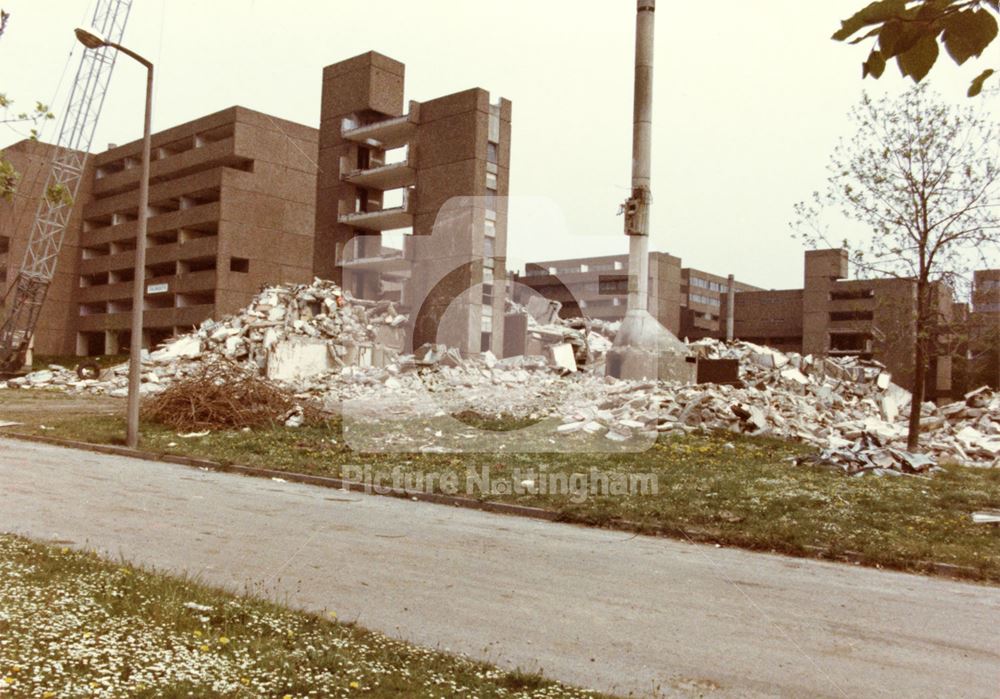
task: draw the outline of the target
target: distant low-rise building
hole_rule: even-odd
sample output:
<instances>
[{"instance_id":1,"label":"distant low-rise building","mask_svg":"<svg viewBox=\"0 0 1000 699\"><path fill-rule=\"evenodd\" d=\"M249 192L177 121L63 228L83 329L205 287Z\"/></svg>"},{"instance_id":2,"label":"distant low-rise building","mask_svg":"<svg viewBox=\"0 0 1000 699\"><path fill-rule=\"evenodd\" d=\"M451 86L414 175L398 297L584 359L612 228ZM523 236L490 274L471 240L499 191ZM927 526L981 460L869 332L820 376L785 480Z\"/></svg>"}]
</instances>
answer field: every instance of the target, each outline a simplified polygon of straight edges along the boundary
<instances>
[{"instance_id":1,"label":"distant low-rise building","mask_svg":"<svg viewBox=\"0 0 1000 699\"><path fill-rule=\"evenodd\" d=\"M856 356L880 361L888 367L898 384L909 388L913 381L913 345L915 333L916 282L910 279L894 278L848 280L848 251L839 249L809 251L805 253L803 289L746 292L735 295L734 320L736 338L785 350L820 356ZM930 358L926 384L928 398L951 395L952 390L952 355L942 353ZM953 295L948 287L936 283L932 291L941 334L947 333L953 315ZM724 299L723 313L729 312Z\"/></svg>"},{"instance_id":2,"label":"distant low-rise building","mask_svg":"<svg viewBox=\"0 0 1000 699\"><path fill-rule=\"evenodd\" d=\"M524 274L518 276L517 282L563 305L561 315L566 318L577 316L613 321L622 319L627 309L628 255L617 255L532 262L526 264ZM717 335L725 326L724 318L720 317L721 299L728 291L728 278L699 270L681 267L681 258L662 252L650 252L649 257L649 312L678 337L693 339ZM740 282L733 282L736 291L748 291L759 288Z\"/></svg>"}]
</instances>

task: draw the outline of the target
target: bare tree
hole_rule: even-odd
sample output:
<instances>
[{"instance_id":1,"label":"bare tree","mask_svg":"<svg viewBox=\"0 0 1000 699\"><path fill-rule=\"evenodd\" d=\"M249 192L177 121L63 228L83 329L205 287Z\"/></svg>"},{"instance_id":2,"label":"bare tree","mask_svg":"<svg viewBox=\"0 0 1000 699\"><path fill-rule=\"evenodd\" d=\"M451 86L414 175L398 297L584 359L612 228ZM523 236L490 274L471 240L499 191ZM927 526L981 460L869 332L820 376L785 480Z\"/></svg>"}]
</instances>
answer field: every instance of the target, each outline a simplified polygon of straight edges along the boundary
<instances>
[{"instance_id":1,"label":"bare tree","mask_svg":"<svg viewBox=\"0 0 1000 699\"><path fill-rule=\"evenodd\" d=\"M937 340L938 315L934 295L938 283L954 287L959 276L966 276L973 261L982 266L1000 249L1000 143L995 125L972 108L957 108L943 103L921 84L899 97L873 100L866 94L851 114L857 130L850 139L842 141L831 156L826 191L814 193L812 201L798 204L793 228L807 244L831 246L829 233L821 223L823 213L832 209L871 231L857 246L849 247L854 268L873 274L914 280L916 287L913 353L914 376L907 448L914 451L918 447L920 411L924 396L925 374Z\"/></svg>"}]
</instances>

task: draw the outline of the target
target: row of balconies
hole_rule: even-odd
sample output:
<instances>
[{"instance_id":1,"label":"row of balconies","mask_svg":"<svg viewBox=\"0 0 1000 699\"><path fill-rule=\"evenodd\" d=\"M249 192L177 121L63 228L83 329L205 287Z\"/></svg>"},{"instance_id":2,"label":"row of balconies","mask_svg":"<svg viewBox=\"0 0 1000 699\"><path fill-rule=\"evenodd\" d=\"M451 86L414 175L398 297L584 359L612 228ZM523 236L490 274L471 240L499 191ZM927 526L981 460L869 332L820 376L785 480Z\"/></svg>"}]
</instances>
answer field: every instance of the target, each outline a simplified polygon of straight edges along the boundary
<instances>
[{"instance_id":1,"label":"row of balconies","mask_svg":"<svg viewBox=\"0 0 1000 699\"><path fill-rule=\"evenodd\" d=\"M191 136L176 142L155 148L151 151L150 180L153 184L215 167L226 166L243 168L252 166L252 159L249 155L237 153L237 140L235 136L235 123L230 123L216 129ZM130 189L137 189L141 172L141 154L137 153L97 166L92 196L98 199L120 193Z\"/></svg>"},{"instance_id":2,"label":"row of balconies","mask_svg":"<svg viewBox=\"0 0 1000 699\"><path fill-rule=\"evenodd\" d=\"M194 294L214 291L218 282L217 270L211 268L182 274L150 274L156 270L148 270L145 281L147 289L165 289L157 293L182 294ZM134 276L129 269L129 274L116 277L109 283L81 287L74 296L81 304L100 303L117 300L131 299L134 291Z\"/></svg>"},{"instance_id":3,"label":"row of balconies","mask_svg":"<svg viewBox=\"0 0 1000 699\"><path fill-rule=\"evenodd\" d=\"M175 305L167 308L147 307L143 313L143 327L189 327L197 325L213 315L215 309L214 298L191 296L181 300L189 305ZM80 315L76 323L78 331L83 332L123 329L129 329L131 322L131 303L124 303L113 306L108 304L104 313L97 312Z\"/></svg>"},{"instance_id":4,"label":"row of balconies","mask_svg":"<svg viewBox=\"0 0 1000 699\"><path fill-rule=\"evenodd\" d=\"M147 222L147 245L151 247L174 243L180 243L206 237L218 236L218 223L221 217L221 203L215 202L178 212L174 212L152 217ZM84 258L110 254L113 244L134 249L138 222L134 220L90 229L84 232L81 237L81 247L85 250Z\"/></svg>"},{"instance_id":5,"label":"row of balconies","mask_svg":"<svg viewBox=\"0 0 1000 699\"><path fill-rule=\"evenodd\" d=\"M146 266L155 266L161 263L200 259L216 259L218 252L218 237L211 236L197 238L171 244L158 245L147 248L146 255ZM134 240L131 245L118 244L112 249L109 243L107 251L102 253L103 248L97 250L97 254L80 259L79 275L86 276L117 270L134 268L135 257Z\"/></svg>"}]
</instances>

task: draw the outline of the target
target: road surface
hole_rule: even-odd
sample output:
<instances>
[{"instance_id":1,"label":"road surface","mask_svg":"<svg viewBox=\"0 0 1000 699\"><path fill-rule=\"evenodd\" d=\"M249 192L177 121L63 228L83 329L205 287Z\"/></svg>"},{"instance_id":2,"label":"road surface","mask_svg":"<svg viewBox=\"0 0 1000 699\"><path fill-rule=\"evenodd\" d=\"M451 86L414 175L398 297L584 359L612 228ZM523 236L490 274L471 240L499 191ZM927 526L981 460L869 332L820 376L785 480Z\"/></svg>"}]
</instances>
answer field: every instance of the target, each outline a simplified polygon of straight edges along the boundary
<instances>
[{"instance_id":1,"label":"road surface","mask_svg":"<svg viewBox=\"0 0 1000 699\"><path fill-rule=\"evenodd\" d=\"M424 645L460 652L509 667L543 671L555 679L608 691L646 695L724 697L1000 697L1000 588L681 542L193 469L187 467L0 439L0 529L46 540L65 540L146 566L198 575L206 582L242 592L249 585L290 604L312 610L335 610L340 618Z\"/></svg>"}]
</instances>

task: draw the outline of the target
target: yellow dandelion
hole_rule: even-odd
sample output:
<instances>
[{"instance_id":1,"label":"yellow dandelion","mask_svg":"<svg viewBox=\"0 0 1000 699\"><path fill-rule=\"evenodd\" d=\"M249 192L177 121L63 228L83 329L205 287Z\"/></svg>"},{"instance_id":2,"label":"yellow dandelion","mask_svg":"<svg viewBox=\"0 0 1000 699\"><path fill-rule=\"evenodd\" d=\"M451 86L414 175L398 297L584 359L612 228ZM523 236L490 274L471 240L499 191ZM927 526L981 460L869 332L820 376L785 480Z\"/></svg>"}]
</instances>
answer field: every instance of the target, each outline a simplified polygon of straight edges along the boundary
<instances>
[{"instance_id":1,"label":"yellow dandelion","mask_svg":"<svg viewBox=\"0 0 1000 699\"><path fill-rule=\"evenodd\" d=\"M218 639L219 644L223 645L227 645L230 643L230 639L225 636L223 636Z\"/></svg>"},{"instance_id":2,"label":"yellow dandelion","mask_svg":"<svg viewBox=\"0 0 1000 699\"><path fill-rule=\"evenodd\" d=\"M11 685L14 683L14 679L11 677L7 676L3 678L4 683L7 685Z\"/></svg>"},{"instance_id":3,"label":"yellow dandelion","mask_svg":"<svg viewBox=\"0 0 1000 699\"><path fill-rule=\"evenodd\" d=\"M282 699L293 699L292 695L288 694L284 694Z\"/></svg>"},{"instance_id":4,"label":"yellow dandelion","mask_svg":"<svg viewBox=\"0 0 1000 699\"><path fill-rule=\"evenodd\" d=\"M203 637L202 636L202 632L199 630L195 630L193 633L193 635L197 638Z\"/></svg>"},{"instance_id":5,"label":"yellow dandelion","mask_svg":"<svg viewBox=\"0 0 1000 699\"><path fill-rule=\"evenodd\" d=\"M353 681L349 683L349 687L353 689L357 689L360 685L357 681Z\"/></svg>"},{"instance_id":6,"label":"yellow dandelion","mask_svg":"<svg viewBox=\"0 0 1000 699\"><path fill-rule=\"evenodd\" d=\"M51 699L55 697L56 697L56 693L54 691L50 690L45 692L42 694L43 699Z\"/></svg>"},{"instance_id":7,"label":"yellow dandelion","mask_svg":"<svg viewBox=\"0 0 1000 699\"><path fill-rule=\"evenodd\" d=\"M67 547L62 547L60 551L61 551L62 554L66 554L69 552L69 548Z\"/></svg>"},{"instance_id":8,"label":"yellow dandelion","mask_svg":"<svg viewBox=\"0 0 1000 699\"><path fill-rule=\"evenodd\" d=\"M83 637L84 639L88 639L92 637L93 636L92 632L87 631L89 632L83 632Z\"/></svg>"},{"instance_id":9,"label":"yellow dandelion","mask_svg":"<svg viewBox=\"0 0 1000 699\"><path fill-rule=\"evenodd\" d=\"M242 677L240 681L241 681L241 683L245 685L249 685L250 681L249 678L245 677Z\"/></svg>"},{"instance_id":10,"label":"yellow dandelion","mask_svg":"<svg viewBox=\"0 0 1000 699\"><path fill-rule=\"evenodd\" d=\"M95 689L98 687L97 683L92 681L92 682L89 683L89 687L93 689Z\"/></svg>"},{"instance_id":11,"label":"yellow dandelion","mask_svg":"<svg viewBox=\"0 0 1000 699\"><path fill-rule=\"evenodd\" d=\"M329 618L335 620L337 619L337 614L336 612L331 610L327 612Z\"/></svg>"},{"instance_id":12,"label":"yellow dandelion","mask_svg":"<svg viewBox=\"0 0 1000 699\"><path fill-rule=\"evenodd\" d=\"M210 646L206 644L203 644L199 646L199 647L201 651L205 651L206 652L210 650Z\"/></svg>"}]
</instances>

